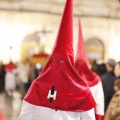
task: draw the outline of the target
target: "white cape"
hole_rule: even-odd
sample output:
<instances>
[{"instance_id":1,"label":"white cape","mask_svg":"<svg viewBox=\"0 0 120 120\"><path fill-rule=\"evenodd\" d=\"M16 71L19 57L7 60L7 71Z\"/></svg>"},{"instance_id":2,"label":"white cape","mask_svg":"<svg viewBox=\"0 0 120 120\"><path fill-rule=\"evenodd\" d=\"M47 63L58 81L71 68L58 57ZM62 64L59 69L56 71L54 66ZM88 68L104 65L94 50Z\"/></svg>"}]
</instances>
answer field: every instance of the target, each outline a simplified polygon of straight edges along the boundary
<instances>
[{"instance_id":1,"label":"white cape","mask_svg":"<svg viewBox=\"0 0 120 120\"><path fill-rule=\"evenodd\" d=\"M73 112L59 111L61 110L56 111L52 109L44 107L33 105L25 101L23 101L21 113L19 116L18 120L95 120L94 109L89 110L91 111L81 112Z\"/></svg>"}]
</instances>

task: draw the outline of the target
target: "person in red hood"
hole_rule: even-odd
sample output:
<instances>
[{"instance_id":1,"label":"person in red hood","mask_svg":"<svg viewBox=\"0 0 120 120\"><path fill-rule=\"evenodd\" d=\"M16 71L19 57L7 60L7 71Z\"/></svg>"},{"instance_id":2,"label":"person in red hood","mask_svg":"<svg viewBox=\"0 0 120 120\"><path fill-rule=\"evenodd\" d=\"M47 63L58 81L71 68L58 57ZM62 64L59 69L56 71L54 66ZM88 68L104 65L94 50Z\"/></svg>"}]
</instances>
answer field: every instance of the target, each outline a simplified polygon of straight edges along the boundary
<instances>
[{"instance_id":1,"label":"person in red hood","mask_svg":"<svg viewBox=\"0 0 120 120\"><path fill-rule=\"evenodd\" d=\"M104 96L103 89L100 77L94 72L90 70L90 66L88 61L87 58L86 53L85 46L83 38L82 33L80 22L80 19L79 22L79 28L78 45L76 58L75 63L75 67L80 76L84 79L89 86L90 88L92 93L97 105L96 104L95 110L96 120L103 120L104 114Z\"/></svg>"},{"instance_id":2,"label":"person in red hood","mask_svg":"<svg viewBox=\"0 0 120 120\"><path fill-rule=\"evenodd\" d=\"M75 69L74 65L73 50L73 0L67 0L62 19L57 38L51 55L45 67L39 76L32 84L23 101L22 108L22 110L19 116L18 120L86 120L95 120L94 112L94 108L96 104L89 88L89 87L79 75ZM91 111L89 115L87 111ZM84 114L84 118L82 119L81 118Z\"/></svg>"},{"instance_id":3,"label":"person in red hood","mask_svg":"<svg viewBox=\"0 0 120 120\"><path fill-rule=\"evenodd\" d=\"M16 89L17 83L16 85L17 81L17 76L16 78L17 74L17 70L15 65L11 60L5 67L6 74L5 75L5 90L7 94L7 95L12 96L13 91Z\"/></svg>"}]
</instances>

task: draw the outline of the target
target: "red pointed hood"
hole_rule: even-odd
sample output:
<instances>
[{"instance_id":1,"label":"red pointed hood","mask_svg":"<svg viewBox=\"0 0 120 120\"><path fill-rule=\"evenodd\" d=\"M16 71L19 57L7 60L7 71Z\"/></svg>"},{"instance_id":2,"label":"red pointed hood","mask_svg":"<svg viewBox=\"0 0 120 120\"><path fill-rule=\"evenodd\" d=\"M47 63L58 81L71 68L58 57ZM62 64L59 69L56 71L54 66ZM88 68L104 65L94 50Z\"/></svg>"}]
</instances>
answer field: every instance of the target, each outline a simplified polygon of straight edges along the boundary
<instances>
[{"instance_id":1,"label":"red pointed hood","mask_svg":"<svg viewBox=\"0 0 120 120\"><path fill-rule=\"evenodd\" d=\"M82 60L86 62L88 65L88 61L86 56L86 52L85 45L82 33L82 29L80 23L80 18L78 24L79 22L78 32L79 30L78 37L78 42L77 51L76 60Z\"/></svg>"},{"instance_id":2,"label":"red pointed hood","mask_svg":"<svg viewBox=\"0 0 120 120\"><path fill-rule=\"evenodd\" d=\"M24 99L25 100L30 103L35 105L42 106L58 110L71 111L85 111L90 109L94 107L95 106L95 102L91 94L90 90L88 86L78 74L75 69L74 67L73 52L73 37L72 39L73 33L73 7L73 0L67 0L62 19L61 23L56 42L55 43L52 54L49 59L44 69L40 75L33 83Z\"/></svg>"},{"instance_id":3,"label":"red pointed hood","mask_svg":"<svg viewBox=\"0 0 120 120\"><path fill-rule=\"evenodd\" d=\"M11 71L17 67L15 65L11 60L10 63L5 66L5 70L7 71Z\"/></svg>"},{"instance_id":4,"label":"red pointed hood","mask_svg":"<svg viewBox=\"0 0 120 120\"><path fill-rule=\"evenodd\" d=\"M57 37L53 50L51 57L52 55L52 57L57 54L60 54L62 58L63 57L66 57L67 54L68 58L66 59L69 59L72 65L74 65L73 50L73 11L72 0L67 0L67 1L63 14L60 26Z\"/></svg>"},{"instance_id":5,"label":"red pointed hood","mask_svg":"<svg viewBox=\"0 0 120 120\"><path fill-rule=\"evenodd\" d=\"M97 84L100 80L100 77L95 73L91 71L89 67L89 63L87 59L86 53L84 40L82 35L82 31L80 21L79 19L79 26L78 41L77 54L76 56L75 67L79 74L86 82L89 86L93 86Z\"/></svg>"}]
</instances>

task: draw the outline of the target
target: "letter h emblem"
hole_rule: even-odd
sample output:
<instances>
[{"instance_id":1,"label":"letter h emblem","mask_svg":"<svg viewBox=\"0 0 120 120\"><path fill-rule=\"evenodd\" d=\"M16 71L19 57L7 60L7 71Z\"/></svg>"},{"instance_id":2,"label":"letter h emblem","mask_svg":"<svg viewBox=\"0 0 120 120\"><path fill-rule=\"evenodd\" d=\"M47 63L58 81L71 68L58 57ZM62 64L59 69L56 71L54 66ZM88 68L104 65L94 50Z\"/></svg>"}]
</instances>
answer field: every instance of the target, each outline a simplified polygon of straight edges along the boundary
<instances>
[{"instance_id":1,"label":"letter h emblem","mask_svg":"<svg viewBox=\"0 0 120 120\"><path fill-rule=\"evenodd\" d=\"M50 103L52 103L53 99L56 100L57 91L54 91L54 88L56 87L52 86L52 90L49 90L47 98L50 99Z\"/></svg>"}]
</instances>

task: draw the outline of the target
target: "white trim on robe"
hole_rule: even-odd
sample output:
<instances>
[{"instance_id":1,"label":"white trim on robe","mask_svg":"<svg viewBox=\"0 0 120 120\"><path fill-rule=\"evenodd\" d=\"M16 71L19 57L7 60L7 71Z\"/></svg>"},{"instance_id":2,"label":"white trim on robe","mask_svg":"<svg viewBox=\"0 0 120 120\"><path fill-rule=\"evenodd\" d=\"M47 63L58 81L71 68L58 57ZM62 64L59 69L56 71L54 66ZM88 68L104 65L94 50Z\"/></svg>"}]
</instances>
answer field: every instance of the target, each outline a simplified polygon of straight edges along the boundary
<instances>
[{"instance_id":1,"label":"white trim on robe","mask_svg":"<svg viewBox=\"0 0 120 120\"><path fill-rule=\"evenodd\" d=\"M98 83L98 84L92 87L90 87L90 89L95 100L96 104L96 109L95 107L96 114L104 116L104 96L103 89L101 81Z\"/></svg>"},{"instance_id":2,"label":"white trim on robe","mask_svg":"<svg viewBox=\"0 0 120 120\"><path fill-rule=\"evenodd\" d=\"M25 101L23 101L22 106L21 112L19 116L18 120L95 120L95 118L94 109L88 110L90 111L82 112L70 112L58 110L59 111L52 110L54 109L39 106L33 105Z\"/></svg>"}]
</instances>

